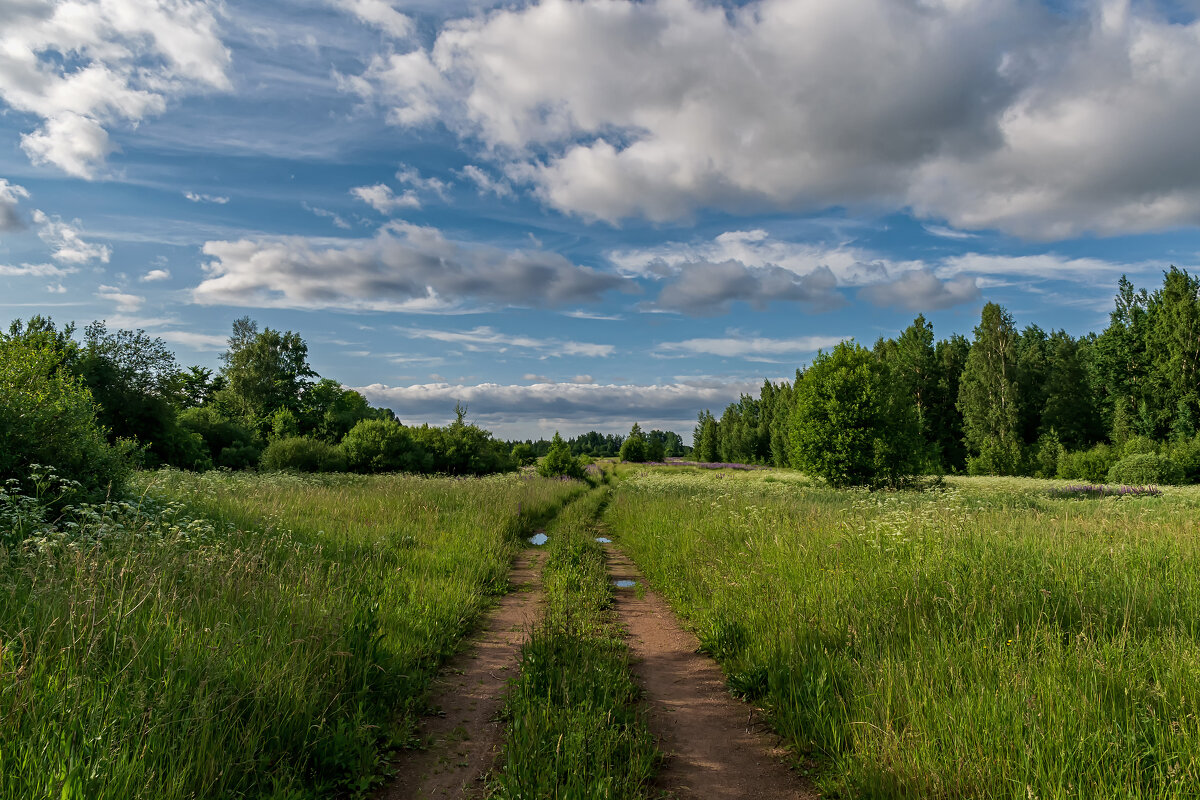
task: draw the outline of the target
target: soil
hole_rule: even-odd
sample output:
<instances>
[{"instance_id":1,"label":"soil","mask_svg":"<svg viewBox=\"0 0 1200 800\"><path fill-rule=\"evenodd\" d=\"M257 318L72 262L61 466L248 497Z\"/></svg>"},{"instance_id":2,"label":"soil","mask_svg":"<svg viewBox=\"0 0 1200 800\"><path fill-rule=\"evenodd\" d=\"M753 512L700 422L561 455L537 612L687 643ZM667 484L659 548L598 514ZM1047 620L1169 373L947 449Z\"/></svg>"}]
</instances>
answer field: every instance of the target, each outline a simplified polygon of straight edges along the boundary
<instances>
[{"instance_id":1,"label":"soil","mask_svg":"<svg viewBox=\"0 0 1200 800\"><path fill-rule=\"evenodd\" d=\"M376 800L427 800L484 796L484 779L495 760L502 743L503 726L498 719L508 681L518 670L520 650L540 613L542 551L526 550L519 556L510 575L510 591L486 617L470 645L447 663L434 685L431 706L440 712L422 720L420 735L429 744L424 751L407 751L397 756L395 778L376 794Z\"/></svg>"},{"instance_id":2,"label":"soil","mask_svg":"<svg viewBox=\"0 0 1200 800\"><path fill-rule=\"evenodd\" d=\"M756 800L809 800L820 796L813 787L782 762L786 752L752 707L733 698L726 689L721 669L711 659L697 652L699 644L694 635L682 628L666 602L646 586L644 579L632 562L611 544L605 544L611 580L637 582L630 588L617 588L615 606L628 632L628 644L634 660L633 671L644 691L649 710L649 726L667 757L656 779L656 787L679 799L731 800L750 797Z\"/></svg>"}]
</instances>

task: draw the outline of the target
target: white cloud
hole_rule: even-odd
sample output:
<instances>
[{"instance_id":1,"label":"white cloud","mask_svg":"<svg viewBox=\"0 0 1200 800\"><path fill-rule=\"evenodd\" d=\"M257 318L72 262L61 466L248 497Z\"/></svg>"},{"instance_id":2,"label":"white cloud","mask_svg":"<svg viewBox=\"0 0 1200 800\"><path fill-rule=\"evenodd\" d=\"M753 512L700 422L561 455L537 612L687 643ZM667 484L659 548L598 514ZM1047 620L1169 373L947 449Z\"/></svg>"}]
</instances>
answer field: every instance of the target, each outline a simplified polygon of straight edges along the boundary
<instances>
[{"instance_id":1,"label":"white cloud","mask_svg":"<svg viewBox=\"0 0 1200 800\"><path fill-rule=\"evenodd\" d=\"M353 196L366 203L382 214L386 215L398 209L405 208L415 209L421 206L420 201L414 191L406 191L400 195L396 195L391 188L384 184L377 184L370 186L361 186L352 188L350 192Z\"/></svg>"},{"instance_id":2,"label":"white cloud","mask_svg":"<svg viewBox=\"0 0 1200 800\"><path fill-rule=\"evenodd\" d=\"M492 351L504 353L513 348L537 351L545 357L560 356L609 357L615 350L613 345L586 343L549 338L541 339L533 337L501 333L487 326L482 326L466 331L448 331L411 327L403 327L396 329L410 338L432 340L460 346L471 352Z\"/></svg>"},{"instance_id":3,"label":"white cloud","mask_svg":"<svg viewBox=\"0 0 1200 800\"><path fill-rule=\"evenodd\" d=\"M66 287L60 283L56 284L47 285L47 291L52 294L65 294L67 291Z\"/></svg>"},{"instance_id":4,"label":"white cloud","mask_svg":"<svg viewBox=\"0 0 1200 800\"><path fill-rule=\"evenodd\" d=\"M626 432L636 420L645 428L660 427L689 432L701 408L721 409L744 393L757 393L762 378L714 380L695 378L676 378L674 383L645 385L625 384L598 384L590 380L559 383L543 382L524 385L488 384L467 385L442 382L407 386L370 385L356 388L373 404L391 407L405 422L448 421L456 401L469 404L469 417L503 436L525 436L527 431L558 428L579 432L594 429Z\"/></svg>"},{"instance_id":5,"label":"white cloud","mask_svg":"<svg viewBox=\"0 0 1200 800\"><path fill-rule=\"evenodd\" d=\"M656 350L664 354L711 355L726 358L738 358L761 359L778 356L814 353L819 350L830 348L849 338L844 336L809 336L786 339L778 339L744 336L732 330L727 336L720 338L697 338L676 342L667 342L657 345Z\"/></svg>"},{"instance_id":6,"label":"white cloud","mask_svg":"<svg viewBox=\"0 0 1200 800\"><path fill-rule=\"evenodd\" d=\"M20 230L26 227L16 209L21 199L28 199L30 195L27 189L19 185L9 183L6 179L0 178L0 232L7 232Z\"/></svg>"},{"instance_id":7,"label":"white cloud","mask_svg":"<svg viewBox=\"0 0 1200 800\"><path fill-rule=\"evenodd\" d=\"M937 310L979 300L982 295L976 278L963 276L942 281L932 271L923 269L906 272L891 281L866 287L859 292L860 296L878 306L888 306L899 307L914 311L924 311Z\"/></svg>"},{"instance_id":8,"label":"white cloud","mask_svg":"<svg viewBox=\"0 0 1200 800\"><path fill-rule=\"evenodd\" d=\"M443 312L462 308L466 302L543 307L597 301L607 290L631 288L628 279L574 264L558 254L542 251L511 251L447 240L439 230L402 223L389 223L370 239L321 239L305 237L207 242L202 249L212 260L203 267L208 276L192 293L197 303L258 307L327 308L362 310Z\"/></svg>"},{"instance_id":9,"label":"white cloud","mask_svg":"<svg viewBox=\"0 0 1200 800\"><path fill-rule=\"evenodd\" d=\"M39 226L38 236L54 249L51 256L54 260L71 264L84 264L94 261L109 263L112 251L109 246L90 243L83 240L80 232L77 228L78 220L72 224L65 223L57 216L50 216L39 210L34 210L33 215L34 222Z\"/></svg>"},{"instance_id":10,"label":"white cloud","mask_svg":"<svg viewBox=\"0 0 1200 800\"><path fill-rule=\"evenodd\" d=\"M992 3L981 0L933 0L899 3L888 0L759 0L737 5L684 0L544 0L492 10L444 24L430 48L378 55L344 87L382 105L394 125L445 123L513 179L526 183L551 207L587 218L677 220L706 207L746 214L761 210L805 211L843 205L909 209L965 229L993 228L1037 239L1150 230L1200 223L1200 140L1190 134L1200 122L1200 21L1171 19L1150 3L1090 0L1054 12L1041 3Z\"/></svg>"},{"instance_id":11,"label":"white cloud","mask_svg":"<svg viewBox=\"0 0 1200 800\"><path fill-rule=\"evenodd\" d=\"M461 176L475 184L480 195L492 194L499 198L508 197L514 194L512 187L507 181L495 178L476 165L466 165L458 172Z\"/></svg>"},{"instance_id":12,"label":"white cloud","mask_svg":"<svg viewBox=\"0 0 1200 800\"><path fill-rule=\"evenodd\" d=\"M218 196L193 192L189 191L184 191L184 197L194 203L227 204L231 199L226 196Z\"/></svg>"},{"instance_id":13,"label":"white cloud","mask_svg":"<svg viewBox=\"0 0 1200 800\"><path fill-rule=\"evenodd\" d=\"M581 319L607 321L620 321L624 319L624 316L619 314L607 314L579 309L562 312L564 316L577 319Z\"/></svg>"},{"instance_id":14,"label":"white cloud","mask_svg":"<svg viewBox=\"0 0 1200 800\"><path fill-rule=\"evenodd\" d=\"M48 263L36 264L25 263L18 266L0 264L0 276L18 277L23 276L48 277L61 277L76 272L77 268L69 267L62 267Z\"/></svg>"},{"instance_id":15,"label":"white cloud","mask_svg":"<svg viewBox=\"0 0 1200 800\"><path fill-rule=\"evenodd\" d=\"M22 136L21 146L34 163L49 163L76 177L92 179L114 148L107 129L118 123L134 124L165 109L168 98L190 91L231 88L226 72L230 55L220 40L212 4L185 0L72 0L68 2L21 2L5 4L0 40L0 99L13 109L40 118L41 127Z\"/></svg>"},{"instance_id":16,"label":"white cloud","mask_svg":"<svg viewBox=\"0 0 1200 800\"><path fill-rule=\"evenodd\" d=\"M333 5L350 13L362 21L379 29L393 38L402 39L407 38L412 32L413 24L411 18L395 9L387 0L332 0Z\"/></svg>"},{"instance_id":17,"label":"white cloud","mask_svg":"<svg viewBox=\"0 0 1200 800\"><path fill-rule=\"evenodd\" d=\"M416 168L406 165L401 165L395 175L396 179L401 183L419 190L426 191L437 195L444 201L447 197L448 185L440 179L432 177L428 178L422 176Z\"/></svg>"},{"instance_id":18,"label":"white cloud","mask_svg":"<svg viewBox=\"0 0 1200 800\"><path fill-rule=\"evenodd\" d=\"M137 312L145 302L144 297L123 292L116 287L101 285L96 293L97 297L114 302L118 311L124 313L130 313Z\"/></svg>"},{"instance_id":19,"label":"white cloud","mask_svg":"<svg viewBox=\"0 0 1200 800\"><path fill-rule=\"evenodd\" d=\"M1126 273L1133 273L1162 268L1162 264L1113 262L1094 258L1070 258L1051 253L1021 256L969 253L945 258L937 265L936 272L939 277L946 278L965 274L1001 276L1014 276L1042 279L1060 279L1087 282L1093 282L1099 279L1107 280Z\"/></svg>"},{"instance_id":20,"label":"white cloud","mask_svg":"<svg viewBox=\"0 0 1200 800\"><path fill-rule=\"evenodd\" d=\"M143 282L153 282L167 280L171 277L170 271L166 269L154 269L147 272L140 280Z\"/></svg>"},{"instance_id":21,"label":"white cloud","mask_svg":"<svg viewBox=\"0 0 1200 800\"><path fill-rule=\"evenodd\" d=\"M311 206L306 202L302 202L302 207L317 216L328 219L337 227L341 229L350 229L351 225L343 218L335 212L322 208Z\"/></svg>"},{"instance_id":22,"label":"white cloud","mask_svg":"<svg viewBox=\"0 0 1200 800\"><path fill-rule=\"evenodd\" d=\"M927 224L923 226L925 231L937 237L962 240L978 238L978 235L972 233L934 224Z\"/></svg>"},{"instance_id":23,"label":"white cloud","mask_svg":"<svg viewBox=\"0 0 1200 800\"><path fill-rule=\"evenodd\" d=\"M208 334L177 330L160 330L155 333L156 336L170 343L183 345L198 351L214 352L223 351L228 348L228 337L224 335Z\"/></svg>"}]
</instances>

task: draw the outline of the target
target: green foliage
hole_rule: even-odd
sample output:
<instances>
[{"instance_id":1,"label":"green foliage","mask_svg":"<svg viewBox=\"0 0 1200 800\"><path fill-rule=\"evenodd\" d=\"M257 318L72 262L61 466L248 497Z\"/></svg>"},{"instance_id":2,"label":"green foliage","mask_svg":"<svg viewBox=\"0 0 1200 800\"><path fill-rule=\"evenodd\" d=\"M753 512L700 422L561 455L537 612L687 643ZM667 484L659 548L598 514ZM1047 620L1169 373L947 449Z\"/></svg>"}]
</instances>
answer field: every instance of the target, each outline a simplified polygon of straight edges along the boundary
<instances>
[{"instance_id":1,"label":"green foliage","mask_svg":"<svg viewBox=\"0 0 1200 800\"><path fill-rule=\"evenodd\" d=\"M538 457L534 448L530 443L520 442L514 445L510 453L510 457L515 464L519 466L527 466L536 463Z\"/></svg>"},{"instance_id":2,"label":"green foliage","mask_svg":"<svg viewBox=\"0 0 1200 800\"><path fill-rule=\"evenodd\" d=\"M578 479L583 479L585 475L584 467L578 458L572 455L567 444L556 431L552 440L549 452L539 463L537 469L538 474L547 477L566 477Z\"/></svg>"},{"instance_id":3,"label":"green foliage","mask_svg":"<svg viewBox=\"0 0 1200 800\"><path fill-rule=\"evenodd\" d=\"M1190 439L1173 441L1166 450L1165 455L1172 461L1178 465L1183 474L1183 482L1188 483L1200 483L1200 436L1195 436Z\"/></svg>"},{"instance_id":4,"label":"green foliage","mask_svg":"<svg viewBox=\"0 0 1200 800\"><path fill-rule=\"evenodd\" d=\"M970 471L995 470L995 474L1015 474L1020 466L1020 408L1018 400L1016 332L1011 315L1001 307L989 302L984 307L960 382L958 408L962 415L965 440L974 457Z\"/></svg>"},{"instance_id":5,"label":"green foliage","mask_svg":"<svg viewBox=\"0 0 1200 800\"><path fill-rule=\"evenodd\" d=\"M257 465L261 453L261 449L254 431L226 417L212 406L187 409L179 414L178 420L181 427L199 436L207 448L211 465L233 469L248 469Z\"/></svg>"},{"instance_id":6,"label":"green foliage","mask_svg":"<svg viewBox=\"0 0 1200 800\"><path fill-rule=\"evenodd\" d=\"M261 469L269 471L329 472L345 472L347 461L346 455L341 447L306 437L288 436L273 440L262 453L259 465Z\"/></svg>"},{"instance_id":7,"label":"green foliage","mask_svg":"<svg viewBox=\"0 0 1200 800\"><path fill-rule=\"evenodd\" d=\"M853 343L841 343L829 353L821 352L796 386L791 431L792 463L801 469L824 478L833 486L864 485L898 486L910 480L924 462L925 453L912 404L891 382L887 369L867 350Z\"/></svg>"},{"instance_id":8,"label":"green foliage","mask_svg":"<svg viewBox=\"0 0 1200 800\"><path fill-rule=\"evenodd\" d=\"M234 321L228 349L222 356L225 385L215 396L214 401L232 417L241 421L261 435L269 433L273 416L281 407L299 412L302 396L315 374L307 362L308 347L299 334L289 331L285 333L266 328L259 333L257 324L247 316Z\"/></svg>"},{"instance_id":9,"label":"green foliage","mask_svg":"<svg viewBox=\"0 0 1200 800\"><path fill-rule=\"evenodd\" d=\"M709 411L700 412L697 425L693 435L693 458L701 462L719 462L719 429L717 421Z\"/></svg>"},{"instance_id":10,"label":"green foliage","mask_svg":"<svg viewBox=\"0 0 1200 800\"><path fill-rule=\"evenodd\" d=\"M648 451L647 442L639 424L635 422L632 427L631 431L622 444L620 451L620 461L635 463L642 463L648 461Z\"/></svg>"},{"instance_id":11,"label":"green foliage","mask_svg":"<svg viewBox=\"0 0 1200 800\"><path fill-rule=\"evenodd\" d=\"M1055 430L1051 429L1041 436L1031 453L1030 471L1034 477L1049 479L1057 476L1060 461L1066 451Z\"/></svg>"},{"instance_id":12,"label":"green foliage","mask_svg":"<svg viewBox=\"0 0 1200 800\"><path fill-rule=\"evenodd\" d=\"M426 472L430 460L423 446L415 440L410 429L395 421L379 419L359 421L347 434L340 445L344 451L348 468L352 471L370 473L397 472Z\"/></svg>"},{"instance_id":13,"label":"green foliage","mask_svg":"<svg viewBox=\"0 0 1200 800\"><path fill-rule=\"evenodd\" d=\"M300 436L299 422L295 414L287 407L277 409L271 417L271 424L270 439L275 440Z\"/></svg>"},{"instance_id":14,"label":"green foliage","mask_svg":"<svg viewBox=\"0 0 1200 800\"><path fill-rule=\"evenodd\" d=\"M1112 466L1107 476L1108 483L1125 485L1178 484L1183 482L1183 469L1168 457L1152 453L1140 453L1126 456Z\"/></svg>"},{"instance_id":15,"label":"green foliage","mask_svg":"<svg viewBox=\"0 0 1200 800\"><path fill-rule=\"evenodd\" d=\"M1057 477L1062 479L1086 481L1095 484L1104 483L1112 466L1120 460L1120 450L1103 442L1087 450L1068 452L1063 452L1060 456Z\"/></svg>"},{"instance_id":16,"label":"green foliage","mask_svg":"<svg viewBox=\"0 0 1200 800\"><path fill-rule=\"evenodd\" d=\"M0 337L0 486L7 480L25 481L33 465L53 466L61 477L79 483L74 495L95 499L112 492L119 493L129 473L131 448L125 443L110 444L96 419L96 409L90 393L80 380L62 369L62 356L49 337Z\"/></svg>"}]
</instances>

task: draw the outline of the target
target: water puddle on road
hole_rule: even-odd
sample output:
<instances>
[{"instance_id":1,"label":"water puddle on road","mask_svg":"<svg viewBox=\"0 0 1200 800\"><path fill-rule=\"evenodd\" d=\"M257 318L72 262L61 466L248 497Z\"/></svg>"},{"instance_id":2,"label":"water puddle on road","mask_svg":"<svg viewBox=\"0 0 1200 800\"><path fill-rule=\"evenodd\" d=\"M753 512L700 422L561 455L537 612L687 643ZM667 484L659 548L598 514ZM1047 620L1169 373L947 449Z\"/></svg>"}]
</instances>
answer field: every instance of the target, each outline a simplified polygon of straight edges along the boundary
<instances>
[{"instance_id":1,"label":"water puddle on road","mask_svg":"<svg viewBox=\"0 0 1200 800\"><path fill-rule=\"evenodd\" d=\"M631 588L637 585L637 581L633 580L625 579L618 580L612 580L613 585L619 588Z\"/></svg>"},{"instance_id":2,"label":"water puddle on road","mask_svg":"<svg viewBox=\"0 0 1200 800\"><path fill-rule=\"evenodd\" d=\"M596 537L595 540L596 542L604 544L611 543L611 539L604 537Z\"/></svg>"},{"instance_id":3,"label":"water puddle on road","mask_svg":"<svg viewBox=\"0 0 1200 800\"><path fill-rule=\"evenodd\" d=\"M544 545L548 540L548 536L544 533L540 533L540 532L528 538L530 543L536 546Z\"/></svg>"}]
</instances>

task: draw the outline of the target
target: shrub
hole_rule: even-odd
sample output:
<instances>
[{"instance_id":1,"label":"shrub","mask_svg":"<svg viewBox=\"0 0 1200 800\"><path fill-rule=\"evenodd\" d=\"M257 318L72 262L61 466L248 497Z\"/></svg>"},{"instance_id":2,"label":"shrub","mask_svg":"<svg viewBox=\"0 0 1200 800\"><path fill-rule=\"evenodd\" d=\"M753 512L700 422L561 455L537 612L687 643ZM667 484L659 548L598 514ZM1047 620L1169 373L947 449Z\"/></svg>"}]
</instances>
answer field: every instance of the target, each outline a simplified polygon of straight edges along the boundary
<instances>
[{"instance_id":1,"label":"shrub","mask_svg":"<svg viewBox=\"0 0 1200 800\"><path fill-rule=\"evenodd\" d=\"M1004 440L989 436L983 441L979 455L967 457L967 472L971 475L1015 475L1021 472L1022 450L1020 443L1014 440Z\"/></svg>"},{"instance_id":2,"label":"shrub","mask_svg":"<svg viewBox=\"0 0 1200 800\"><path fill-rule=\"evenodd\" d=\"M1144 436L1132 436L1123 443L1120 448L1120 456L1124 458L1135 455L1150 454L1154 454L1158 452L1158 444L1153 440Z\"/></svg>"},{"instance_id":3,"label":"shrub","mask_svg":"<svg viewBox=\"0 0 1200 800\"><path fill-rule=\"evenodd\" d=\"M635 463L642 463L648 461L648 448L645 436L642 432L639 425L635 423L629 435L623 442L619 452L620 461Z\"/></svg>"},{"instance_id":4,"label":"shrub","mask_svg":"<svg viewBox=\"0 0 1200 800\"><path fill-rule=\"evenodd\" d=\"M397 421L382 419L358 421L341 442L350 471L372 473L403 471L414 472L426 471L428 460L425 449L414 437L411 430Z\"/></svg>"},{"instance_id":5,"label":"shrub","mask_svg":"<svg viewBox=\"0 0 1200 800\"><path fill-rule=\"evenodd\" d=\"M1200 482L1200 436L1189 439L1178 440L1172 443L1165 454L1179 466L1183 474L1183 480L1188 483L1195 483Z\"/></svg>"},{"instance_id":6,"label":"shrub","mask_svg":"<svg viewBox=\"0 0 1200 800\"><path fill-rule=\"evenodd\" d=\"M53 466L60 477L79 482L78 492L84 499L98 499L111 490L120 490L130 471L131 445L121 442L111 446L96 419L96 409L89 391L78 379L59 368L59 355L47 344L28 343L18 339L0 337L0 481L11 479L26 480L32 464ZM65 500L78 499L67 494Z\"/></svg>"},{"instance_id":7,"label":"shrub","mask_svg":"<svg viewBox=\"0 0 1200 800\"><path fill-rule=\"evenodd\" d=\"M1057 474L1059 461L1064 453L1064 449L1055 431L1053 429L1040 436L1035 446L1031 448L1029 470L1035 478L1054 478Z\"/></svg>"},{"instance_id":8,"label":"shrub","mask_svg":"<svg viewBox=\"0 0 1200 800\"><path fill-rule=\"evenodd\" d=\"M1112 466L1107 477L1109 483L1127 485L1168 484L1180 484L1183 479L1183 472L1177 464L1167 457L1151 453L1139 453L1122 459Z\"/></svg>"},{"instance_id":9,"label":"shrub","mask_svg":"<svg viewBox=\"0 0 1200 800\"><path fill-rule=\"evenodd\" d=\"M181 427L199 435L207 447L211 460L215 465L232 469L249 469L257 465L261 452L256 435L252 430L230 419L210 406L187 409L180 413L178 420Z\"/></svg>"},{"instance_id":10,"label":"shrub","mask_svg":"<svg viewBox=\"0 0 1200 800\"><path fill-rule=\"evenodd\" d=\"M549 451L539 464L537 470L540 475L547 477L566 477L578 479L584 479L585 469L580 460L572 455L567 444L556 431L551 443Z\"/></svg>"},{"instance_id":11,"label":"shrub","mask_svg":"<svg viewBox=\"0 0 1200 800\"><path fill-rule=\"evenodd\" d=\"M1117 449L1107 444L1099 444L1088 450L1062 453L1059 458L1057 478L1072 480L1083 480L1093 483L1102 483L1106 481L1110 470L1120 457Z\"/></svg>"},{"instance_id":12,"label":"shrub","mask_svg":"<svg viewBox=\"0 0 1200 800\"><path fill-rule=\"evenodd\" d=\"M514 463L519 466L527 466L533 464L537 461L537 455L532 445L525 443L517 443L511 450L510 456Z\"/></svg>"},{"instance_id":13,"label":"shrub","mask_svg":"<svg viewBox=\"0 0 1200 800\"><path fill-rule=\"evenodd\" d=\"M263 452L260 461L260 467L265 470L276 471L290 470L302 472L333 472L344 471L346 467L346 458L341 448L321 441L305 437L294 436L277 439L271 442Z\"/></svg>"}]
</instances>

